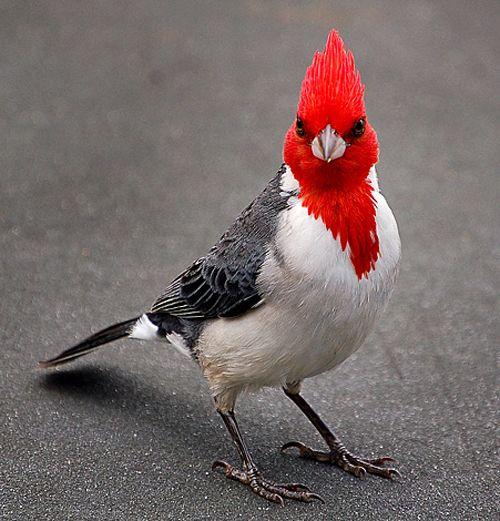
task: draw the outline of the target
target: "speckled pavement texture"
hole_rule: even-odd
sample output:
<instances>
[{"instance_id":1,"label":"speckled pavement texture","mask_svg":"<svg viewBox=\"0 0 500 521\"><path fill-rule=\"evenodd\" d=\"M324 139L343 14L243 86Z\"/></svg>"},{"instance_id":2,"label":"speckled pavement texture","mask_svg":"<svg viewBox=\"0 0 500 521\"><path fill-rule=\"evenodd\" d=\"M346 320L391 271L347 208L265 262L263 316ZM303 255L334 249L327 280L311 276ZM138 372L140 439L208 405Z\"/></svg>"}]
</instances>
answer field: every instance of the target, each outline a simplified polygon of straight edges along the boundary
<instances>
[{"instance_id":1,"label":"speckled pavement texture","mask_svg":"<svg viewBox=\"0 0 500 521\"><path fill-rule=\"evenodd\" d=\"M498 64L500 13L499 2L366 1L312 2L63 1L26 2L2 0L0 10L0 512L1 520L111 520L498 519L498 477L494 426L498 426L495 351L498 341L498 249ZM271 479L303 481L325 498L327 505L287 503L284 509L254 496L240 485L210 471L214 458L237 459L196 366L169 347L126 341L51 374L38 371L35 363L107 324L140 313L186 264L205 252L280 166L283 134L293 117L300 83L314 50L322 46L330 27L337 27L354 51L367 88L368 113L381 139L380 175L382 187L398 219L403 243L403 260L399 285L383 319L362 349L335 372L306 382L305 395L328 423L333 424L351 449L370 455L389 453L399 459L404 479L393 483L372 477L361 482L337 469L279 454L278 447L292 438L319 445L318 435L280 391L268 390L240 401L237 413L256 459Z\"/></svg>"}]
</instances>

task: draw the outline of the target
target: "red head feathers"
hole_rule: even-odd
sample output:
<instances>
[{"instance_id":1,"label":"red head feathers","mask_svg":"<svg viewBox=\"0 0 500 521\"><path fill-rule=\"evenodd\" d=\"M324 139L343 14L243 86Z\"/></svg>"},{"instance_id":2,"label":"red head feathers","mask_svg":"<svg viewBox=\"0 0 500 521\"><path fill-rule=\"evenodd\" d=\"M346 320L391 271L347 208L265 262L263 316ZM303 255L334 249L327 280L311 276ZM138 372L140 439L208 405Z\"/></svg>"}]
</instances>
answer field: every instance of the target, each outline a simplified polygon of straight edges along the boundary
<instances>
[{"instance_id":1,"label":"red head feathers","mask_svg":"<svg viewBox=\"0 0 500 521\"><path fill-rule=\"evenodd\" d=\"M335 129L342 133L350 130L355 119L365 116L365 106L363 98L364 90L360 75L355 66L354 57L350 51L346 51L342 40L336 31L332 30L329 34L324 52L316 51L312 63L308 68L302 84L297 113L303 121L308 121L310 132L317 133L329 123L333 123Z\"/></svg>"},{"instance_id":2,"label":"red head feathers","mask_svg":"<svg viewBox=\"0 0 500 521\"><path fill-rule=\"evenodd\" d=\"M365 106L363 97L364 89L351 52L346 50L342 40L336 31L331 30L324 51L316 53L303 81L297 111L297 118L287 132L284 145L284 159L300 185L300 196L302 203L315 218L321 218L326 226L340 242L343 249L349 248L351 261L359 278L369 273L378 258L379 248L375 219L376 208L370 183L367 178L371 167L378 161L378 144L376 134L366 118Z\"/></svg>"}]
</instances>

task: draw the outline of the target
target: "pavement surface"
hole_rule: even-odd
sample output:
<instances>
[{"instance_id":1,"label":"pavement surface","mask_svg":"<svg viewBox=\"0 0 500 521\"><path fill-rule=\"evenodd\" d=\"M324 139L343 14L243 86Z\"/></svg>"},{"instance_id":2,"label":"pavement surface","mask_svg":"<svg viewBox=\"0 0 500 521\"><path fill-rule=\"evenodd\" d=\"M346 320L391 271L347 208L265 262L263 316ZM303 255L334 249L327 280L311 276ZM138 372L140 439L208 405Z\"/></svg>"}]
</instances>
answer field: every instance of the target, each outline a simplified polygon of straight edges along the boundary
<instances>
[{"instance_id":1,"label":"pavement surface","mask_svg":"<svg viewBox=\"0 0 500 521\"><path fill-rule=\"evenodd\" d=\"M1 0L0 13L0 519L4 520L105 520L498 519L498 479L495 436L498 418L495 354L499 335L497 314L498 254L498 65L500 10L498 2L354 1L310 2L65 1L25 2ZM284 509L251 495L244 487L210 471L214 458L237 459L196 366L167 346L125 342L49 374L36 369L37 362L111 322L139 314L186 264L205 252L280 166L282 138L294 114L300 82L314 50L321 47L331 26L339 29L354 52L367 87L368 114L381 139L380 183L399 221L404 255L399 285L384 318L361 350L336 371L306 382L305 395L327 422L335 426L351 449L369 455L389 453L399 459L403 479L393 483L372 477L362 482L334 468L279 454L278 447L292 438L317 444L321 441L295 407L278 390L268 390L241 400L237 413L258 462L270 478L305 482L324 497L327 505L287 503Z\"/></svg>"}]
</instances>

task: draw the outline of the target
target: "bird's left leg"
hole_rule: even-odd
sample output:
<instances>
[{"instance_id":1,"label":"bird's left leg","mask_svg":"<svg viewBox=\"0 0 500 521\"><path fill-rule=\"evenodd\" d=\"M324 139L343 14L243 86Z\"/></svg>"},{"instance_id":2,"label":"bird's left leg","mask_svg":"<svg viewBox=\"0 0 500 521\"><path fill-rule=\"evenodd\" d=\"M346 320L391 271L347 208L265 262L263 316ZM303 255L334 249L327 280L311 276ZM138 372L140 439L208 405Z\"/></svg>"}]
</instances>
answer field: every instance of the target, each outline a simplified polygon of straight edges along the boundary
<instances>
[{"instance_id":1,"label":"bird's left leg","mask_svg":"<svg viewBox=\"0 0 500 521\"><path fill-rule=\"evenodd\" d=\"M284 498L297 500L307 502L317 499L323 502L323 499L318 495L310 491L308 487L299 483L276 483L263 477L254 462L240 431L232 410L225 410L217 409L223 420L232 438L242 462L243 468L241 469L236 468L224 461L215 461L212 467L213 469L220 468L224 470L226 477L240 482L246 485L256 494L266 499L277 503L284 506Z\"/></svg>"},{"instance_id":2,"label":"bird's left leg","mask_svg":"<svg viewBox=\"0 0 500 521\"><path fill-rule=\"evenodd\" d=\"M400 473L393 467L386 467L384 463L391 463L396 460L387 456L375 459L369 459L356 456L349 452L338 438L327 426L299 393L300 388L300 384L293 384L283 389L285 393L301 410L311 422L325 441L330 450L326 452L314 450L299 442L287 442L280 450L285 451L289 448L295 448L299 449L300 457L312 459L322 462L326 462L335 464L344 470L358 477L363 478L368 473L387 478L400 477Z\"/></svg>"}]
</instances>

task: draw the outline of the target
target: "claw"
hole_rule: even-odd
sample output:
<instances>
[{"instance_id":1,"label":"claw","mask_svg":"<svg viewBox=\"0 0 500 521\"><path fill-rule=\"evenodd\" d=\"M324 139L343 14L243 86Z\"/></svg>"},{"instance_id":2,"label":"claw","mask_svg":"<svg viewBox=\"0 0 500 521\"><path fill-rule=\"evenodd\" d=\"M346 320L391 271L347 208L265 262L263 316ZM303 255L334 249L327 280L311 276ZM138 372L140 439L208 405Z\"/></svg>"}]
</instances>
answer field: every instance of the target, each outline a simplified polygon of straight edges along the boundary
<instances>
[{"instance_id":1,"label":"claw","mask_svg":"<svg viewBox=\"0 0 500 521\"><path fill-rule=\"evenodd\" d=\"M213 462L212 467L212 471L214 471L218 468L223 468L225 471L229 464L221 460L217 460Z\"/></svg>"},{"instance_id":2,"label":"claw","mask_svg":"<svg viewBox=\"0 0 500 521\"><path fill-rule=\"evenodd\" d=\"M354 469L355 467L354 475L360 479L366 479L366 475L367 473L366 469L360 466L355 466Z\"/></svg>"},{"instance_id":3,"label":"claw","mask_svg":"<svg viewBox=\"0 0 500 521\"><path fill-rule=\"evenodd\" d=\"M283 452L290 448L299 448L299 450L303 447L305 447L305 445L299 442L292 441L286 443L281 447L280 451Z\"/></svg>"},{"instance_id":4,"label":"claw","mask_svg":"<svg viewBox=\"0 0 500 521\"><path fill-rule=\"evenodd\" d=\"M297 448L299 451L299 456L303 458L308 457L312 457L314 451L301 442L292 441L285 444L281 447L281 452L284 453L290 448Z\"/></svg>"},{"instance_id":5,"label":"claw","mask_svg":"<svg viewBox=\"0 0 500 521\"><path fill-rule=\"evenodd\" d=\"M325 500L320 495L315 493L311 493L309 497L311 498L311 500L315 499L319 501L323 504L325 504Z\"/></svg>"},{"instance_id":6,"label":"claw","mask_svg":"<svg viewBox=\"0 0 500 521\"><path fill-rule=\"evenodd\" d=\"M391 468L389 469L388 469L390 473L390 477L391 479L395 478L399 478L401 479L402 477L401 473L396 469Z\"/></svg>"}]
</instances>

